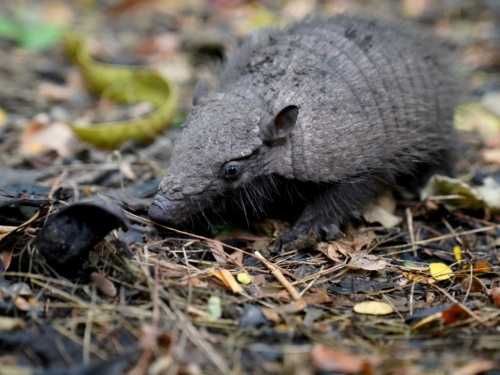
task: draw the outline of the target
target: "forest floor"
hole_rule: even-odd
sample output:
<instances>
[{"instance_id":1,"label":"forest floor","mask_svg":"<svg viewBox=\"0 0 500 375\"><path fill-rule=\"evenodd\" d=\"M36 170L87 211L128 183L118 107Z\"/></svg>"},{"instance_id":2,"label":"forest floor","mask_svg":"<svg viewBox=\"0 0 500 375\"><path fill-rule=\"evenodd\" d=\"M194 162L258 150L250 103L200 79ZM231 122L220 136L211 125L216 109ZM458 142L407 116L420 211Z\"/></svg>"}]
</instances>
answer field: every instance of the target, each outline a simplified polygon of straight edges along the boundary
<instances>
[{"instance_id":1,"label":"forest floor","mask_svg":"<svg viewBox=\"0 0 500 375\"><path fill-rule=\"evenodd\" d=\"M0 375L57 374L398 374L500 374L500 4L496 1L332 0L245 1L241 0L77 0L25 0L0 4ZM188 233L153 224L146 214L172 151L172 144L191 105L193 89L199 77L210 77L210 69L244 36L255 30L299 19L314 11L332 13L343 11L412 20L454 45L460 68L459 74L471 86L470 103L462 107L456 122L465 141L453 186L418 201L387 198L381 217L346 230L338 241L300 244L275 254L275 242L289 224L269 218L246 229L218 225L210 234ZM154 129L158 110L173 126L147 144L131 140L119 143L112 128L126 123L123 134L133 134L136 124ZM166 89L156 90L134 73L138 66L159 79ZM75 136L83 123L107 123L96 133Z\"/></svg>"}]
</instances>

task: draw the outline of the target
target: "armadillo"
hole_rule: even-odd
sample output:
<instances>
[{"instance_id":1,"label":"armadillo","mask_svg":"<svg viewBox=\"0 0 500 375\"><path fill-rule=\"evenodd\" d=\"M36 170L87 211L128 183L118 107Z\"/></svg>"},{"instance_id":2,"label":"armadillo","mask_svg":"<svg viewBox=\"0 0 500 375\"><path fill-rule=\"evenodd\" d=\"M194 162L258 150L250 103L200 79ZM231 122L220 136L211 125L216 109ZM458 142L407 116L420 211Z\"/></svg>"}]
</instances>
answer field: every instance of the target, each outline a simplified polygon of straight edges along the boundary
<instances>
[{"instance_id":1,"label":"armadillo","mask_svg":"<svg viewBox=\"0 0 500 375\"><path fill-rule=\"evenodd\" d=\"M457 135L452 126L453 110L457 100L457 90L449 58L440 43L419 29L405 23L353 15L312 16L283 28L260 33L249 38L230 54L216 74L215 84L211 86L201 81L195 89L192 109L176 142L170 165L149 210L149 216L156 221L179 224L209 219L214 213L223 218L230 212L246 216L267 217L269 207L296 208L295 215L288 218L292 223L291 229L280 238L285 244L312 231L320 240L335 239L345 224L358 219L363 209L385 190L403 187L416 190L435 172L452 173L456 153Z\"/></svg>"}]
</instances>

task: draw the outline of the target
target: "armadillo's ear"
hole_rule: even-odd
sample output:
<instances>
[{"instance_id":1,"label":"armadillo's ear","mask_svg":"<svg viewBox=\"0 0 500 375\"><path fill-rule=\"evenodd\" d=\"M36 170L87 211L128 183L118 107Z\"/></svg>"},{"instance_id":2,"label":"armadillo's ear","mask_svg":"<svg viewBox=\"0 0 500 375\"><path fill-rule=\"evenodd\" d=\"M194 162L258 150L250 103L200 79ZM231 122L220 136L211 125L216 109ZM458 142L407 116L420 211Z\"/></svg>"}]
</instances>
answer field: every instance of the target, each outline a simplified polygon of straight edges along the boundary
<instances>
[{"instance_id":1,"label":"armadillo's ear","mask_svg":"<svg viewBox=\"0 0 500 375\"><path fill-rule=\"evenodd\" d=\"M260 133L261 139L267 142L273 142L286 137L290 134L296 125L297 119L299 112L299 108L294 105L290 105L285 107L276 115L272 121L265 123L261 125Z\"/></svg>"},{"instance_id":2,"label":"armadillo's ear","mask_svg":"<svg viewBox=\"0 0 500 375\"><path fill-rule=\"evenodd\" d=\"M211 89L209 84L207 80L203 78L199 79L194 89L193 96L193 105L197 105L201 99L207 95Z\"/></svg>"}]
</instances>

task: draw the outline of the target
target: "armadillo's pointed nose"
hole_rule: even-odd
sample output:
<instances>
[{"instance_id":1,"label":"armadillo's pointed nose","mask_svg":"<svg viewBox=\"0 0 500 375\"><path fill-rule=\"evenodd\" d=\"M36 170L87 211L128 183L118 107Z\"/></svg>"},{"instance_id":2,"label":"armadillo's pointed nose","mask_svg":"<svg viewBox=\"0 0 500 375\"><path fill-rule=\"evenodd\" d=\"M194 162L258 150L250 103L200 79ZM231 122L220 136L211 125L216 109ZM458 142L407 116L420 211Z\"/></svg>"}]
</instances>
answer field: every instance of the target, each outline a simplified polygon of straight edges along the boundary
<instances>
[{"instance_id":1,"label":"armadillo's pointed nose","mask_svg":"<svg viewBox=\"0 0 500 375\"><path fill-rule=\"evenodd\" d=\"M157 194L154 199L149 209L148 215L155 221L159 222L163 222L168 221L169 214L171 203L169 199L165 197L160 194Z\"/></svg>"}]
</instances>

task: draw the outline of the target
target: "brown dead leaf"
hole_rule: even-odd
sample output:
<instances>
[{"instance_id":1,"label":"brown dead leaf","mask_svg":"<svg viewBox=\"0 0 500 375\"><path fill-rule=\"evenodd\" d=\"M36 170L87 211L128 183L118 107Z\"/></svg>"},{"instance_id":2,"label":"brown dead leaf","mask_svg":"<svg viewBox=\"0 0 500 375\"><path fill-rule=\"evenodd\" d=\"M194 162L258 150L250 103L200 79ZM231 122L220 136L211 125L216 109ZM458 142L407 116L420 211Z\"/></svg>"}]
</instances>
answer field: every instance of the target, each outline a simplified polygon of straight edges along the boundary
<instances>
[{"instance_id":1,"label":"brown dead leaf","mask_svg":"<svg viewBox=\"0 0 500 375\"><path fill-rule=\"evenodd\" d=\"M353 242L355 251L359 251L365 248L368 248L376 239L377 241L377 237L375 234L372 230L364 230L362 231L356 231L354 235Z\"/></svg>"},{"instance_id":2,"label":"brown dead leaf","mask_svg":"<svg viewBox=\"0 0 500 375\"><path fill-rule=\"evenodd\" d=\"M326 256L330 259L337 263L343 263L348 257L351 250L345 245L339 242L333 242L331 243L319 243L317 249Z\"/></svg>"},{"instance_id":3,"label":"brown dead leaf","mask_svg":"<svg viewBox=\"0 0 500 375\"><path fill-rule=\"evenodd\" d=\"M244 259L244 255L243 252L239 251L235 251L230 254L230 258L234 260L237 264L243 264Z\"/></svg>"},{"instance_id":4,"label":"brown dead leaf","mask_svg":"<svg viewBox=\"0 0 500 375\"><path fill-rule=\"evenodd\" d=\"M447 325L456 323L458 321L466 319L470 316L469 312L461 306L457 304L454 304L447 309L443 311L432 314L420 320L415 324L413 325L412 330L419 330L426 329L433 326L439 326L444 324L448 324Z\"/></svg>"},{"instance_id":5,"label":"brown dead leaf","mask_svg":"<svg viewBox=\"0 0 500 375\"><path fill-rule=\"evenodd\" d=\"M368 359L362 356L329 348L321 344L316 344L312 347L310 355L312 364L315 368L321 371L338 372L346 374L370 374L375 373L375 368L378 364L379 361L375 359Z\"/></svg>"},{"instance_id":6,"label":"brown dead leaf","mask_svg":"<svg viewBox=\"0 0 500 375\"><path fill-rule=\"evenodd\" d=\"M445 324L450 324L454 323L459 320L465 319L465 318L469 317L469 313L461 306L457 304L455 304L446 310L442 312L442 318Z\"/></svg>"},{"instance_id":7,"label":"brown dead leaf","mask_svg":"<svg viewBox=\"0 0 500 375\"><path fill-rule=\"evenodd\" d=\"M351 253L350 256L351 258L346 265L348 267L352 269L359 269L371 271L378 271L383 269L387 267L387 261L377 256L360 251L360 252Z\"/></svg>"},{"instance_id":8,"label":"brown dead leaf","mask_svg":"<svg viewBox=\"0 0 500 375\"><path fill-rule=\"evenodd\" d=\"M274 308L262 308L261 311L264 316L269 320L275 323L278 323L282 321L281 316L287 314L293 314L304 311L307 305L306 301L303 299L299 299L301 300L296 300L284 305Z\"/></svg>"},{"instance_id":9,"label":"brown dead leaf","mask_svg":"<svg viewBox=\"0 0 500 375\"><path fill-rule=\"evenodd\" d=\"M31 158L40 154L46 153L54 150L58 155L65 157L71 156L73 152L73 144L75 137L71 129L66 125L60 122L50 122L48 118L44 113L35 117L23 132L20 137L19 144L19 153L26 158Z\"/></svg>"},{"instance_id":10,"label":"brown dead leaf","mask_svg":"<svg viewBox=\"0 0 500 375\"><path fill-rule=\"evenodd\" d=\"M210 241L206 241L207 246L211 249L212 254L216 260L220 265L225 265L228 263L227 260L229 256L224 250L222 244L218 241L212 241L208 240Z\"/></svg>"},{"instance_id":11,"label":"brown dead leaf","mask_svg":"<svg viewBox=\"0 0 500 375\"><path fill-rule=\"evenodd\" d=\"M489 291L489 295L492 300L497 307L500 307L500 287L494 287Z\"/></svg>"},{"instance_id":12,"label":"brown dead leaf","mask_svg":"<svg viewBox=\"0 0 500 375\"><path fill-rule=\"evenodd\" d=\"M477 277L474 276L470 276L466 278L461 282L461 287L463 291L468 291L472 293L480 292L482 291L484 287L482 283Z\"/></svg>"},{"instance_id":13,"label":"brown dead leaf","mask_svg":"<svg viewBox=\"0 0 500 375\"><path fill-rule=\"evenodd\" d=\"M261 274L256 275L252 276L252 280L253 284L258 286L261 287L268 284L265 275Z\"/></svg>"},{"instance_id":14,"label":"brown dead leaf","mask_svg":"<svg viewBox=\"0 0 500 375\"><path fill-rule=\"evenodd\" d=\"M276 310L272 308L263 308L262 307L261 312L266 319L276 324L278 324L282 320L279 312Z\"/></svg>"},{"instance_id":15,"label":"brown dead leaf","mask_svg":"<svg viewBox=\"0 0 500 375\"><path fill-rule=\"evenodd\" d=\"M7 270L11 262L12 258L12 254L15 242L11 241L7 244L7 240L4 240L5 237L13 232L17 227L7 226L0 226L0 261L2 261L4 270Z\"/></svg>"},{"instance_id":16,"label":"brown dead leaf","mask_svg":"<svg viewBox=\"0 0 500 375\"><path fill-rule=\"evenodd\" d=\"M474 269L474 274L479 274L492 273L490 264L486 261L479 261L475 263L474 262L473 271Z\"/></svg>"},{"instance_id":17,"label":"brown dead leaf","mask_svg":"<svg viewBox=\"0 0 500 375\"><path fill-rule=\"evenodd\" d=\"M303 298L308 304L313 305L331 304L333 301L329 294L321 289L317 289L308 293Z\"/></svg>"},{"instance_id":18,"label":"brown dead leaf","mask_svg":"<svg viewBox=\"0 0 500 375\"><path fill-rule=\"evenodd\" d=\"M438 312L427 316L426 317L421 319L414 324L411 329L414 330L424 330L430 328L428 327L436 326L442 323L442 312Z\"/></svg>"}]
</instances>

